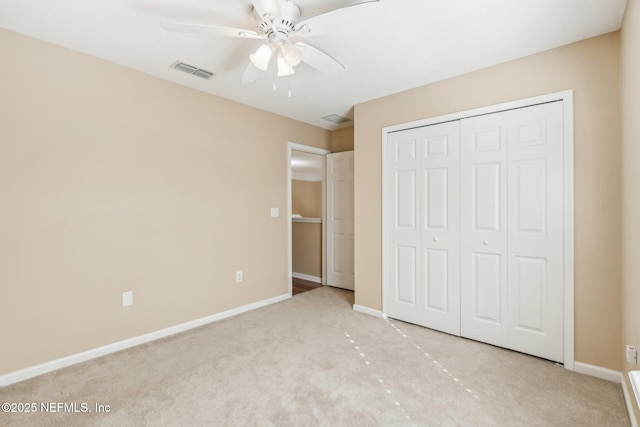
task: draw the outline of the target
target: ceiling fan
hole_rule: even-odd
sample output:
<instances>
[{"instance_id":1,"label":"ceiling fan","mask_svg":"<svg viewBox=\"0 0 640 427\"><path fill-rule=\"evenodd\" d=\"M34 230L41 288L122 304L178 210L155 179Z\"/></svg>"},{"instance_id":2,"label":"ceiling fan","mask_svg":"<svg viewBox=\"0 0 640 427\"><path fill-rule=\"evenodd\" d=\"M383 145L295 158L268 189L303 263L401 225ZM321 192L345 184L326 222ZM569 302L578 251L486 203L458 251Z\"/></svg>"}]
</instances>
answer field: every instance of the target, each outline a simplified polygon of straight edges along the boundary
<instances>
[{"instance_id":1,"label":"ceiling fan","mask_svg":"<svg viewBox=\"0 0 640 427\"><path fill-rule=\"evenodd\" d=\"M242 83L250 83L256 81L262 72L267 70L271 62L275 62L277 66L277 76L288 76L295 73L294 67L302 62L326 74L333 75L343 70L344 66L326 53L306 43L299 41L293 42L292 38L309 35L312 30L306 21L314 17L340 9L371 2L376 2L380 0L345 0L319 1L322 5L312 8L301 10L292 0L250 0L258 31L206 24L176 23L161 23L162 28L168 31L253 39L265 39L266 43L253 53L241 79Z\"/></svg>"}]
</instances>

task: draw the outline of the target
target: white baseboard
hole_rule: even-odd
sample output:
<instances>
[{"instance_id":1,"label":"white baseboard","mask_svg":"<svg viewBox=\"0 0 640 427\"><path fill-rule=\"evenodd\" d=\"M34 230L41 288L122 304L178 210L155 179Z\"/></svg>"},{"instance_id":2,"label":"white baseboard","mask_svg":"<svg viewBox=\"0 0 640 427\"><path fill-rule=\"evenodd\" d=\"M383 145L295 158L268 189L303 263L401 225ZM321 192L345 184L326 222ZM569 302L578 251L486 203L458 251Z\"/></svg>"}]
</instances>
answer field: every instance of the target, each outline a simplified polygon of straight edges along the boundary
<instances>
[{"instance_id":1,"label":"white baseboard","mask_svg":"<svg viewBox=\"0 0 640 427\"><path fill-rule=\"evenodd\" d=\"M624 379L624 375L621 374L621 378L623 393L628 414L630 422L632 427L638 427L637 420L635 416L634 407L636 401L635 396L632 391L630 392L627 381Z\"/></svg>"},{"instance_id":2,"label":"white baseboard","mask_svg":"<svg viewBox=\"0 0 640 427\"><path fill-rule=\"evenodd\" d=\"M579 373L588 375L602 379L617 383L621 383L622 378L621 376L621 372L597 366L579 362L576 361L574 365L574 371Z\"/></svg>"},{"instance_id":3,"label":"white baseboard","mask_svg":"<svg viewBox=\"0 0 640 427\"><path fill-rule=\"evenodd\" d=\"M318 283L322 283L322 278L320 277L309 275L306 274L293 272L292 275L293 278L310 281Z\"/></svg>"},{"instance_id":4,"label":"white baseboard","mask_svg":"<svg viewBox=\"0 0 640 427\"><path fill-rule=\"evenodd\" d=\"M249 304L216 314L177 325L171 327L110 344L80 353L47 362L41 364L16 371L0 376L0 386L5 386L29 379L30 378L92 359L139 345L198 327L282 301L291 298L291 294L284 294L279 296Z\"/></svg>"},{"instance_id":5,"label":"white baseboard","mask_svg":"<svg viewBox=\"0 0 640 427\"><path fill-rule=\"evenodd\" d=\"M380 318L385 318L384 314L381 311L358 305L359 304L354 304L353 306L353 310L357 312Z\"/></svg>"}]
</instances>

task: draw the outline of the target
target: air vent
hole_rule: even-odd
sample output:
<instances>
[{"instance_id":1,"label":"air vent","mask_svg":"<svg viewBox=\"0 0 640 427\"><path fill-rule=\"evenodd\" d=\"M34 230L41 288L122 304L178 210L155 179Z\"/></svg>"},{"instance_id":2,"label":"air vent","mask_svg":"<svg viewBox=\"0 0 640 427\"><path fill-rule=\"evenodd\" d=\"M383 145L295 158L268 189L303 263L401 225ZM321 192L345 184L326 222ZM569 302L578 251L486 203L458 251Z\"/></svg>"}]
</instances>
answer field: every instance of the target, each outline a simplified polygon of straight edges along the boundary
<instances>
[{"instance_id":1,"label":"air vent","mask_svg":"<svg viewBox=\"0 0 640 427\"><path fill-rule=\"evenodd\" d=\"M352 121L351 119L339 116L335 114L332 114L327 116L321 117L324 119L328 121L330 121L337 124L341 124Z\"/></svg>"},{"instance_id":2,"label":"air vent","mask_svg":"<svg viewBox=\"0 0 640 427\"><path fill-rule=\"evenodd\" d=\"M178 61L172 65L172 68L182 71L186 73L194 75L202 78L207 79L211 78L214 74L213 73L199 68L188 64Z\"/></svg>"}]
</instances>

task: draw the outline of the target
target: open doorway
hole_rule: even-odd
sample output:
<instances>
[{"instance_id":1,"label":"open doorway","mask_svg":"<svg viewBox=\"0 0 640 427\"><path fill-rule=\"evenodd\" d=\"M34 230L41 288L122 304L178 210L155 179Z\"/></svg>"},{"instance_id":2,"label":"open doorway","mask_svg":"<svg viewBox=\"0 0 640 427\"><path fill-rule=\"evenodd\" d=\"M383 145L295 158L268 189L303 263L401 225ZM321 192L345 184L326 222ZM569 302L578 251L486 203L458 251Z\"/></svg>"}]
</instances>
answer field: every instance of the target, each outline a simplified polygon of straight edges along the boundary
<instances>
[{"instance_id":1,"label":"open doorway","mask_svg":"<svg viewBox=\"0 0 640 427\"><path fill-rule=\"evenodd\" d=\"M288 174L288 214L289 222L288 227L290 288L291 296L323 285L326 268L325 262L326 246L326 238L324 229L326 208L325 193L325 156L330 151L293 143L289 143L288 148L289 169Z\"/></svg>"}]
</instances>

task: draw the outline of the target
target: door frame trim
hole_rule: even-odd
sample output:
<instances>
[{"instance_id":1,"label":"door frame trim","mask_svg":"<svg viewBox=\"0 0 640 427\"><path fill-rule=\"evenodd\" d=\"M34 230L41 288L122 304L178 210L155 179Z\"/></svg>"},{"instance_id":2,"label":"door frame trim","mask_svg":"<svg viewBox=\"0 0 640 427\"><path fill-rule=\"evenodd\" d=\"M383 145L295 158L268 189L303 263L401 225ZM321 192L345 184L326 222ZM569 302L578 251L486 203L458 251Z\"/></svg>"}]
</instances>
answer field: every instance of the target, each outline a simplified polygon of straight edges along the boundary
<instances>
[{"instance_id":1,"label":"door frame trim","mask_svg":"<svg viewBox=\"0 0 640 427\"><path fill-rule=\"evenodd\" d=\"M573 89L534 97L526 98L419 120L390 126L382 128L382 290L382 314L386 316L386 303L389 285L386 277L389 263L388 243L387 214L388 196L386 186L386 176L388 168L386 156L388 143L388 137L390 133L483 115L557 101L563 101L564 160L564 300L564 310L563 353L564 367L569 370L575 370L574 299L574 167Z\"/></svg>"},{"instance_id":2,"label":"door frame trim","mask_svg":"<svg viewBox=\"0 0 640 427\"><path fill-rule=\"evenodd\" d=\"M292 182L291 156L293 150L319 155L323 156L322 202L322 284L326 286L326 235L325 231L326 215L326 191L325 187L326 175L326 155L330 153L330 150L323 149L291 142L287 142L287 243L288 281L288 294L292 297L292 280L293 276L292 255Z\"/></svg>"}]
</instances>

